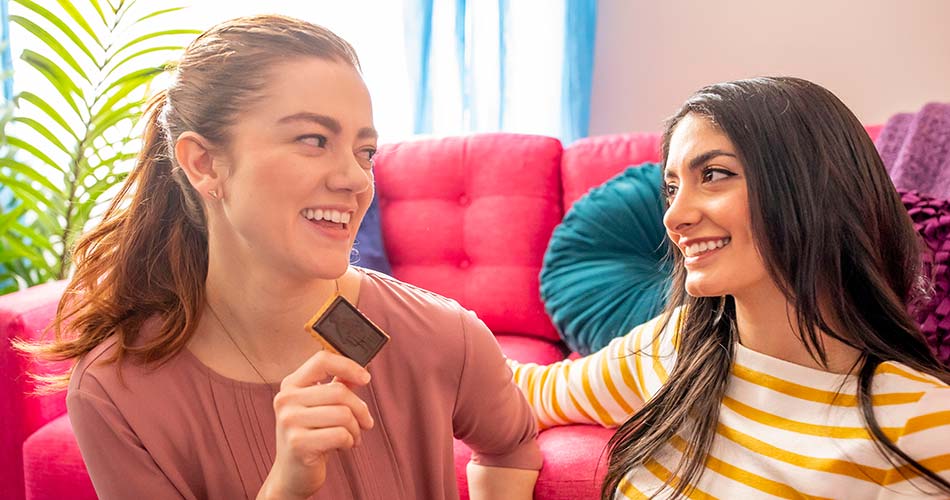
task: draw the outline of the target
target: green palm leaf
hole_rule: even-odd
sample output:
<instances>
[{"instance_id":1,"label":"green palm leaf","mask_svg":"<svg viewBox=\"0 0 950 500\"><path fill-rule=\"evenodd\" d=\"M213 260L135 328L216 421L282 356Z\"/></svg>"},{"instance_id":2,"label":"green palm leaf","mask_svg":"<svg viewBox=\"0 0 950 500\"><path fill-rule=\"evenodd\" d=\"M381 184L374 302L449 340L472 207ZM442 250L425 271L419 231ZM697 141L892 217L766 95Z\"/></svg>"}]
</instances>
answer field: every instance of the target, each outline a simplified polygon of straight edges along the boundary
<instances>
[{"instance_id":1,"label":"green palm leaf","mask_svg":"<svg viewBox=\"0 0 950 500\"><path fill-rule=\"evenodd\" d=\"M122 107L111 111L102 115L100 119L93 123L90 131L90 135L97 136L101 136L106 130L124 120L129 119L133 120L139 116L141 112L141 107L144 103L144 100L129 103Z\"/></svg>"},{"instance_id":2,"label":"green palm leaf","mask_svg":"<svg viewBox=\"0 0 950 500\"><path fill-rule=\"evenodd\" d=\"M53 268L45 259L40 249L28 247L24 242L19 239L13 238L8 238L5 240L10 250L21 258L29 260L33 267L38 268L48 273L52 272Z\"/></svg>"},{"instance_id":3,"label":"green palm leaf","mask_svg":"<svg viewBox=\"0 0 950 500\"><path fill-rule=\"evenodd\" d=\"M75 59L64 46L45 30L40 26L21 16L11 15L9 20L23 27L35 36L41 40L58 55L84 80L88 83L91 83L86 73Z\"/></svg>"},{"instance_id":4,"label":"green palm leaf","mask_svg":"<svg viewBox=\"0 0 950 500\"><path fill-rule=\"evenodd\" d=\"M78 11L70 0L57 0L59 4L74 21L101 47L103 47L102 43L96 33L79 11Z\"/></svg>"},{"instance_id":5,"label":"green palm leaf","mask_svg":"<svg viewBox=\"0 0 950 500\"><path fill-rule=\"evenodd\" d=\"M126 178L128 174L124 172L120 174L113 174L105 177L86 190L85 195L86 199L79 203L76 220L78 226L88 220L93 209L100 204L100 199L103 194L111 188Z\"/></svg>"},{"instance_id":6,"label":"green palm leaf","mask_svg":"<svg viewBox=\"0 0 950 500\"><path fill-rule=\"evenodd\" d=\"M27 208L32 211L41 212L48 212L48 210L39 210L39 205L45 205L59 212L64 212L63 195L51 196L47 193L35 187L29 182L16 178L9 178L4 178L4 185L11 190L18 199L26 204ZM53 219L46 219L47 222ZM38 218L41 215L37 214ZM48 213L43 215L49 215Z\"/></svg>"},{"instance_id":7,"label":"green palm leaf","mask_svg":"<svg viewBox=\"0 0 950 500\"><path fill-rule=\"evenodd\" d=\"M11 172L16 175L21 175L32 181L42 185L46 189L56 195L60 195L60 188L55 185L48 178L29 166L12 158L0 158L0 167L6 167ZM5 175L0 175L0 179L7 180Z\"/></svg>"},{"instance_id":8,"label":"green palm leaf","mask_svg":"<svg viewBox=\"0 0 950 500\"><path fill-rule=\"evenodd\" d=\"M116 163L126 162L134 159L139 155L136 153L119 153L104 159L100 159L98 163L94 166L88 163L84 164L84 168L91 169L95 168L106 167L112 170Z\"/></svg>"},{"instance_id":9,"label":"green palm leaf","mask_svg":"<svg viewBox=\"0 0 950 500\"><path fill-rule=\"evenodd\" d=\"M7 148L0 160L0 182L12 192L14 210L0 214L0 293L66 276L69 271L69 246L126 177L134 162L137 137L133 127L140 117L150 83L165 69L146 62L157 53L182 50L182 46L167 42L171 36L198 34L196 30L167 26L147 31L161 17L182 9L172 5L143 13L130 22L138 0L43 0L43 7L34 0L12 0L21 10L10 19L35 37L36 43L20 54L26 69L37 73L51 85L19 93L12 119L0 116Z\"/></svg>"},{"instance_id":10,"label":"green palm leaf","mask_svg":"<svg viewBox=\"0 0 950 500\"><path fill-rule=\"evenodd\" d=\"M131 96L131 94L137 90L145 88L155 76L164 72L164 68L160 67L152 67L133 71L118 78L111 82L106 89L101 92L91 107L96 112L90 120L96 120L98 115L105 113L115 106L117 102L126 99L140 99L139 96ZM106 102L100 105L98 101L107 96Z\"/></svg>"},{"instance_id":11,"label":"green palm leaf","mask_svg":"<svg viewBox=\"0 0 950 500\"><path fill-rule=\"evenodd\" d=\"M126 63L143 55L160 51L181 51L181 46L159 46L157 47L150 47L139 51L128 56L111 67L106 73L102 79L107 80L114 71L122 67ZM107 60L106 65L108 66L111 62Z\"/></svg>"},{"instance_id":12,"label":"green palm leaf","mask_svg":"<svg viewBox=\"0 0 950 500\"><path fill-rule=\"evenodd\" d=\"M34 145L15 137L8 136L7 139L8 145L25 151L30 153L37 159L49 166L66 175L67 174L66 170L44 152Z\"/></svg>"},{"instance_id":13,"label":"green palm leaf","mask_svg":"<svg viewBox=\"0 0 950 500\"><path fill-rule=\"evenodd\" d=\"M32 92L23 91L18 94L16 98L18 100L23 100L28 102L39 109L43 111L45 115L61 126L63 130L70 134L75 141L79 142L79 138L66 121L55 109L44 100Z\"/></svg>"},{"instance_id":14,"label":"green palm leaf","mask_svg":"<svg viewBox=\"0 0 950 500\"><path fill-rule=\"evenodd\" d=\"M90 3L94 8L99 16L101 21L102 21L103 25L107 25L109 21L107 21L104 13L98 0L90 0Z\"/></svg>"},{"instance_id":15,"label":"green palm leaf","mask_svg":"<svg viewBox=\"0 0 950 500\"><path fill-rule=\"evenodd\" d=\"M137 0L133 0L126 2L126 0L119 0L118 4L114 6L115 11L116 15L116 24L119 24L123 22L125 16L133 9L137 2Z\"/></svg>"},{"instance_id":16,"label":"green palm leaf","mask_svg":"<svg viewBox=\"0 0 950 500\"><path fill-rule=\"evenodd\" d=\"M41 135L66 155L70 155L73 153L44 125L38 121L31 118L21 117L17 117L12 120L13 122L22 123Z\"/></svg>"},{"instance_id":17,"label":"green palm leaf","mask_svg":"<svg viewBox=\"0 0 950 500\"><path fill-rule=\"evenodd\" d=\"M171 8L155 11L137 19L133 24L137 24L148 19L156 17L165 14L173 12L180 11L187 7L175 7Z\"/></svg>"},{"instance_id":18,"label":"green palm leaf","mask_svg":"<svg viewBox=\"0 0 950 500\"><path fill-rule=\"evenodd\" d=\"M173 29L169 30L165 30L157 32L145 34L127 43L113 53L111 57L115 57L122 52L143 42L159 37L174 35L197 35L201 33L201 30L185 29Z\"/></svg>"},{"instance_id":19,"label":"green palm leaf","mask_svg":"<svg viewBox=\"0 0 950 500\"><path fill-rule=\"evenodd\" d=\"M31 244L41 249L51 253L55 253L55 250L52 244L47 238L43 236L34 229L15 221L10 229L15 232L29 239Z\"/></svg>"},{"instance_id":20,"label":"green palm leaf","mask_svg":"<svg viewBox=\"0 0 950 500\"><path fill-rule=\"evenodd\" d=\"M151 67L149 68L139 69L125 75L112 82L106 89L102 91L102 95L106 95L113 89L121 86L127 83L135 82L141 85L146 83L159 74L164 73L164 68L160 67Z\"/></svg>"},{"instance_id":21,"label":"green palm leaf","mask_svg":"<svg viewBox=\"0 0 950 500\"><path fill-rule=\"evenodd\" d=\"M39 5L30 0L12 0L16 3L20 4L60 29L61 32L75 44L78 49L88 56L89 60L95 64L96 58L79 37L71 28L56 15Z\"/></svg>"},{"instance_id":22,"label":"green palm leaf","mask_svg":"<svg viewBox=\"0 0 950 500\"><path fill-rule=\"evenodd\" d=\"M82 91L68 76L68 75L53 62L44 56L26 48L21 56L21 58L46 77L48 81L52 84L57 91L76 113L77 115L81 115L79 106L73 95L74 93L82 99Z\"/></svg>"},{"instance_id":23,"label":"green palm leaf","mask_svg":"<svg viewBox=\"0 0 950 500\"><path fill-rule=\"evenodd\" d=\"M6 213L0 214L0 234L6 233L17 221L18 218L23 215L27 207L21 204L21 205Z\"/></svg>"}]
</instances>

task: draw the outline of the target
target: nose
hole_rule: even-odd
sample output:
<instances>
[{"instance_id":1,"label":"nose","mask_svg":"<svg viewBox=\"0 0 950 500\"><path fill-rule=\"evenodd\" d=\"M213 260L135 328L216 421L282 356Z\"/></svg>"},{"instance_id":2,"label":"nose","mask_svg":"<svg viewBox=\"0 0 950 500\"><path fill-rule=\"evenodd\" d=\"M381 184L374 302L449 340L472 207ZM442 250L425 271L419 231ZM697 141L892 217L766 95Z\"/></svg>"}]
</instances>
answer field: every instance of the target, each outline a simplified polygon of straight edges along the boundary
<instances>
[{"instance_id":1,"label":"nose","mask_svg":"<svg viewBox=\"0 0 950 500\"><path fill-rule=\"evenodd\" d=\"M687 191L685 193L681 187L679 192L674 196L670 204L663 217L663 222L668 232L675 233L682 233L698 223L702 217L702 213L699 209L697 200Z\"/></svg>"},{"instance_id":2,"label":"nose","mask_svg":"<svg viewBox=\"0 0 950 500\"><path fill-rule=\"evenodd\" d=\"M351 153L344 153L337 163L337 167L328 178L328 186L331 190L338 191L350 191L359 194L371 188L373 180L373 172L364 168L359 161L356 156Z\"/></svg>"}]
</instances>

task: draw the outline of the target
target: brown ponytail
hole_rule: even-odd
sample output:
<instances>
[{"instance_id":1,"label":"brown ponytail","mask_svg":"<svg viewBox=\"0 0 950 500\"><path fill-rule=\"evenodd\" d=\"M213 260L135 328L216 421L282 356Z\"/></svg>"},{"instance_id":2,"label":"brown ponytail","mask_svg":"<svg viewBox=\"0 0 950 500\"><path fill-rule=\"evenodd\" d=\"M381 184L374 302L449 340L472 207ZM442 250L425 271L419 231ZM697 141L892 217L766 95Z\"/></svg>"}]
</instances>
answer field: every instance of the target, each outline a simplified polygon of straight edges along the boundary
<instances>
[{"instance_id":1,"label":"brown ponytail","mask_svg":"<svg viewBox=\"0 0 950 500\"><path fill-rule=\"evenodd\" d=\"M50 360L77 360L110 337L118 337L114 361L131 354L143 362L162 362L182 350L194 333L204 302L205 282L208 265L208 237L202 200L173 158L174 140L186 131L194 131L216 145L227 145L229 126L266 83L271 66L295 57L315 57L360 67L352 47L327 29L284 16L256 16L236 19L215 26L197 38L184 52L170 88L153 97L146 108L142 150L134 167L97 227L77 241L72 256L76 270L59 304L52 328L55 338L47 343L16 343L19 349ZM66 387L72 371L61 375L38 377L45 392ZM137 340L143 322L156 317L160 319L157 335L142 343Z\"/></svg>"},{"instance_id":2,"label":"brown ponytail","mask_svg":"<svg viewBox=\"0 0 950 500\"><path fill-rule=\"evenodd\" d=\"M45 358L62 360L79 358L113 335L119 338L116 358L121 359L127 353L144 354L147 359L164 359L181 349L193 333L203 297L208 255L204 217L197 196L180 169L174 169L162 121L167 92L163 91L152 98L146 109L142 150L132 171L106 212L100 225L77 241L72 253L76 271L60 301L52 328L56 341L47 344L24 347ZM135 349L131 347L142 323L157 313L164 318L160 335L148 344ZM44 379L50 389L58 389L67 385L70 373ZM67 336L63 332L82 332L75 336Z\"/></svg>"}]
</instances>

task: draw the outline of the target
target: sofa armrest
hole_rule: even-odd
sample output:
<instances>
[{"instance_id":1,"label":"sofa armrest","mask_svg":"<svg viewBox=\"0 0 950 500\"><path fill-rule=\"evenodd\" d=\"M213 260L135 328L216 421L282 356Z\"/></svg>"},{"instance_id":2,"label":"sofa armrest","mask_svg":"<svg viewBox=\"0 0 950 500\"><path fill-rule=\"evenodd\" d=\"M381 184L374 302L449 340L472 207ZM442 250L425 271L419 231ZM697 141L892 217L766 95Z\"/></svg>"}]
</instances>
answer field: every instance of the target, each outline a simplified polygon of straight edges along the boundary
<instances>
[{"instance_id":1,"label":"sofa armrest","mask_svg":"<svg viewBox=\"0 0 950 500\"><path fill-rule=\"evenodd\" d=\"M48 373L52 370L66 368L65 364L40 363L14 350L11 345L12 339L39 340L55 315L57 305L65 287L66 282L52 282L0 297L0 423L0 441L3 445L0 449L0 484L18 484L22 482L22 458L21 447L26 438L41 426L65 413L65 392L34 397L35 385L27 373Z\"/></svg>"}]
</instances>

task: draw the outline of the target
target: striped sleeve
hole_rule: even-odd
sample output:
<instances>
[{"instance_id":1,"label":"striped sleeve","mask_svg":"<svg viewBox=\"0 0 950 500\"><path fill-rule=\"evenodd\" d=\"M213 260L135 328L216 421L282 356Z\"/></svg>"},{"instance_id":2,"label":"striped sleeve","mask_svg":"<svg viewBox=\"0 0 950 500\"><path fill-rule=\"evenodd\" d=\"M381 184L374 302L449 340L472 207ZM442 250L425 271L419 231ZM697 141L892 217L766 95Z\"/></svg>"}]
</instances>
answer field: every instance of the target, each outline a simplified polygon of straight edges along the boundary
<instances>
[{"instance_id":1,"label":"striped sleeve","mask_svg":"<svg viewBox=\"0 0 950 500\"><path fill-rule=\"evenodd\" d=\"M907 421L896 444L903 451L920 463L950 483L950 387L935 387L927 391L917 404L917 411ZM885 481L886 485L891 486L890 491L884 490L882 498L889 498L890 492L903 490L919 493L921 489L927 492L933 491L933 487L917 477L909 466L905 465L890 471Z\"/></svg>"},{"instance_id":2,"label":"striped sleeve","mask_svg":"<svg viewBox=\"0 0 950 500\"><path fill-rule=\"evenodd\" d=\"M545 366L530 363L522 364L512 360L507 361L514 373L514 381L524 394L535 413L541 428L570 424L596 424L606 427L617 427L642 407L645 401L654 394L665 381L674 361L673 336L664 333L672 330L676 321L669 321L670 326L661 331L665 322L658 318L634 328L626 335L615 339L598 352L576 360L566 360Z\"/></svg>"}]
</instances>

